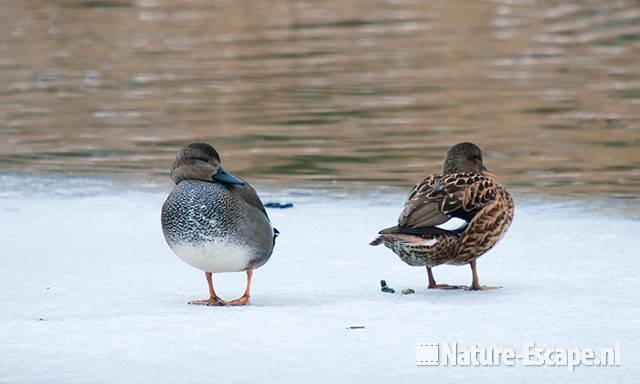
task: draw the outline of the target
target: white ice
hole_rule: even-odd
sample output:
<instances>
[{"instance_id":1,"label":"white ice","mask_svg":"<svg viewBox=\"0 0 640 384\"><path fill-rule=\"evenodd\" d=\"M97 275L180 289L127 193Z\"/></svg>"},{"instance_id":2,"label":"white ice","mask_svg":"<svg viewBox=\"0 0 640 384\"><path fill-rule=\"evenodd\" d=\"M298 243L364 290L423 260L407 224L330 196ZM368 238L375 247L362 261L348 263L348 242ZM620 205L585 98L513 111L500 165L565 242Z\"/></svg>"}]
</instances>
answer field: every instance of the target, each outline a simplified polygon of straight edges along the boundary
<instances>
[{"instance_id":1,"label":"white ice","mask_svg":"<svg viewBox=\"0 0 640 384\"><path fill-rule=\"evenodd\" d=\"M265 201L294 202L294 209L268 210L274 224L281 232L272 259L254 274L252 305L245 307L207 307L186 305L186 301L208 297L203 273L179 260L164 242L158 214L168 189L132 188L74 178L57 180L4 176L0 191L0 382L158 383L217 382L278 382L282 383L375 382L417 383L440 382L491 383L595 382L637 383L640 376L640 299L639 295L640 223L636 212L625 212L626 202L518 198L515 223L505 238L478 262L481 283L504 287L489 292L427 291L425 269L405 265L386 248L368 246L378 230L394 224L404 197L396 193L305 190L263 191ZM419 367L415 366L415 344L428 342L456 342L462 346L519 348L528 341L547 347L605 348L620 343L622 364L618 367L577 367L573 373L564 367ZM242 295L244 273L214 274L215 287L228 299ZM434 271L438 283L470 284L471 274L468 267L437 267ZM378 284L384 278L397 294L382 293ZM401 296L400 290L411 287L417 293Z\"/></svg>"}]
</instances>

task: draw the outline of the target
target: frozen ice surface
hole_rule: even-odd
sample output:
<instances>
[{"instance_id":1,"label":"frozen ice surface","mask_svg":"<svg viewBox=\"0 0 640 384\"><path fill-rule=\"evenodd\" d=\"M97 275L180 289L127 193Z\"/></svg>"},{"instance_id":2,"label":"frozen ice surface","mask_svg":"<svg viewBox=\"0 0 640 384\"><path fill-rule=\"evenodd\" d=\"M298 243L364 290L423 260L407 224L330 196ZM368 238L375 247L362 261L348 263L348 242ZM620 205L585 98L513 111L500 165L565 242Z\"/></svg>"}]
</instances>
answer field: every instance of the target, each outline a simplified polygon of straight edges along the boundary
<instances>
[{"instance_id":1,"label":"frozen ice surface","mask_svg":"<svg viewBox=\"0 0 640 384\"><path fill-rule=\"evenodd\" d=\"M640 324L639 271L640 227L636 202L518 198L515 223L500 244L478 262L481 283L504 287L490 292L426 291L425 269L406 266L386 248L367 246L379 229L393 224L402 206L402 194L290 190L262 192L265 201L294 202L294 208L268 210L274 224L281 232L273 258L255 273L251 307L206 307L185 305L188 300L207 298L203 273L181 262L165 244L158 215L168 189L131 189L82 178L41 179L4 174L0 188L0 382L159 383L214 382L444 382L596 382L637 383L640 378ZM518 350L526 341L547 347L605 348L620 343L621 367L577 367L573 373L564 367L421 367L415 366L416 343L457 342L459 346L509 347ZM214 283L225 299L241 295L244 273L214 275ZM439 283L470 284L469 267L443 267L433 270ZM397 294L380 293L379 280L385 279ZM403 288L414 288L414 295L400 295Z\"/></svg>"}]
</instances>

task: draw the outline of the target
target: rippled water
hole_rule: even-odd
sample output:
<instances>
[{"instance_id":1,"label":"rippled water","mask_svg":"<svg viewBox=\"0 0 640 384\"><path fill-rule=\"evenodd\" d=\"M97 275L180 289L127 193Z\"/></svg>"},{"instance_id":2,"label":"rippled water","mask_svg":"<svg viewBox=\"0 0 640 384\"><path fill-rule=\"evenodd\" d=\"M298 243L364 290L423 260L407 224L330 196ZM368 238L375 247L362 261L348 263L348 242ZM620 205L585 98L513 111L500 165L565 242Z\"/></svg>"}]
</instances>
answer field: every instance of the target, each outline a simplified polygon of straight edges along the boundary
<instances>
[{"instance_id":1,"label":"rippled water","mask_svg":"<svg viewBox=\"0 0 640 384\"><path fill-rule=\"evenodd\" d=\"M636 1L374 1L301 1L49 0L3 0L0 15L0 170L64 171L164 177L175 150L191 140L208 140L221 151L227 168L240 175L264 182L335 184L410 185L426 173L439 170L445 148L458 141L472 140L484 148L487 166L515 190L546 193L630 196L640 195L640 2Z\"/></svg>"}]
</instances>

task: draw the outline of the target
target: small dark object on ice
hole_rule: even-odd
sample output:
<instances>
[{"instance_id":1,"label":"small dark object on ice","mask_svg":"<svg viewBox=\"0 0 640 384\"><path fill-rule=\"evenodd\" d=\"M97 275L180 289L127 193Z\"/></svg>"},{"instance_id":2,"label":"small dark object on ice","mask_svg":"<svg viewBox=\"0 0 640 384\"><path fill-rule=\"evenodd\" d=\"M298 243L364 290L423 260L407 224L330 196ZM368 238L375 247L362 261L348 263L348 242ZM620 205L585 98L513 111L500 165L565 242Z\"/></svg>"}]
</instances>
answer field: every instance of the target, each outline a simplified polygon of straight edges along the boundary
<instances>
[{"instance_id":1,"label":"small dark object on ice","mask_svg":"<svg viewBox=\"0 0 640 384\"><path fill-rule=\"evenodd\" d=\"M278 208L282 209L291 208L293 207L293 203L286 203L270 202L264 205L267 208Z\"/></svg>"},{"instance_id":2,"label":"small dark object on ice","mask_svg":"<svg viewBox=\"0 0 640 384\"><path fill-rule=\"evenodd\" d=\"M350 326L346 329L363 329L366 327L364 326Z\"/></svg>"},{"instance_id":3,"label":"small dark object on ice","mask_svg":"<svg viewBox=\"0 0 640 384\"><path fill-rule=\"evenodd\" d=\"M395 290L387 285L386 281L384 280L380 280L381 290L382 292L391 293L395 293Z\"/></svg>"},{"instance_id":4,"label":"small dark object on ice","mask_svg":"<svg viewBox=\"0 0 640 384\"><path fill-rule=\"evenodd\" d=\"M406 288L401 291L401 293L404 295L413 294L416 292L411 288Z\"/></svg>"}]
</instances>

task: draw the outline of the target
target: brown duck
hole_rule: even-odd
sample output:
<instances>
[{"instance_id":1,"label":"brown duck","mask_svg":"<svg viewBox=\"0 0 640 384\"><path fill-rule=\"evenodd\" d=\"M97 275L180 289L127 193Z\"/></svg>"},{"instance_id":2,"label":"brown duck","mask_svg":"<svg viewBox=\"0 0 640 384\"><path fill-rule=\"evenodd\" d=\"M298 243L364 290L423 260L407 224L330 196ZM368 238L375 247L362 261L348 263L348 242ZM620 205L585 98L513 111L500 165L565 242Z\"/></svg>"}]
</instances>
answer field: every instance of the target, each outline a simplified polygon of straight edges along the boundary
<instances>
[{"instance_id":1,"label":"brown duck","mask_svg":"<svg viewBox=\"0 0 640 384\"><path fill-rule=\"evenodd\" d=\"M513 199L504 187L495 180L495 175L484 168L481 149L473 143L460 143L450 148L447 154L442 175L430 175L417 184L410 193L398 220L398 225L381 231L371 245L383 244L395 253L406 263L412 266L427 266L428 289L454 289L463 287L444 284L436 284L432 271L433 267L443 264L457 265L470 264L472 272L472 285L466 289L477 290L492 289L497 287L480 286L475 261L495 245L505 234L513 219L514 209ZM454 229L445 229L447 223L460 222L460 226Z\"/></svg>"}]
</instances>

